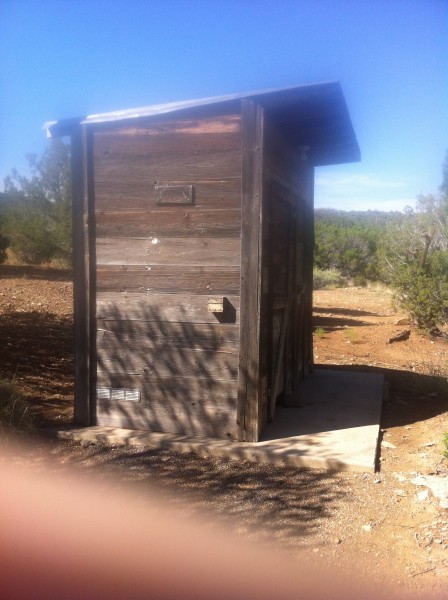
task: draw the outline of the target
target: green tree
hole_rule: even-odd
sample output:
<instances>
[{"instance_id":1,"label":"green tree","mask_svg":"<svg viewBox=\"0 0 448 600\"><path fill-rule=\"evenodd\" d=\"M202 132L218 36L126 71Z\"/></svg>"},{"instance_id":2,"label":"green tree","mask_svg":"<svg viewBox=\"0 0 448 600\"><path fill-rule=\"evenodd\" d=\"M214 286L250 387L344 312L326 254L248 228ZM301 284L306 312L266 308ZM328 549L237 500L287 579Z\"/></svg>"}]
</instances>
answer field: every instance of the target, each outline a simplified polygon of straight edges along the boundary
<instances>
[{"instance_id":1,"label":"green tree","mask_svg":"<svg viewBox=\"0 0 448 600\"><path fill-rule=\"evenodd\" d=\"M367 212L356 211L348 212L328 210L316 210L315 215L315 267L321 270L335 269L345 277L352 279L357 284L362 284L369 280L375 280L379 279L378 260L378 249L385 226L385 213Z\"/></svg>"},{"instance_id":2,"label":"green tree","mask_svg":"<svg viewBox=\"0 0 448 600\"><path fill-rule=\"evenodd\" d=\"M440 187L440 192L446 196L448 196L448 150L447 150L442 168L442 183Z\"/></svg>"},{"instance_id":3,"label":"green tree","mask_svg":"<svg viewBox=\"0 0 448 600\"><path fill-rule=\"evenodd\" d=\"M448 159L444 165L443 183L438 194L418 196L415 208L407 208L405 218L402 223L393 225L388 231L383 250L384 275L396 290L399 303L411 314L420 329L434 334L440 333L439 326L448 321L448 196L447 192L448 172Z\"/></svg>"},{"instance_id":4,"label":"green tree","mask_svg":"<svg viewBox=\"0 0 448 600\"><path fill-rule=\"evenodd\" d=\"M5 233L5 228L6 214L8 206L8 199L6 194L0 192L0 264L4 262L7 256L6 252L10 242L9 239Z\"/></svg>"},{"instance_id":5,"label":"green tree","mask_svg":"<svg viewBox=\"0 0 448 600\"><path fill-rule=\"evenodd\" d=\"M6 213L5 230L10 240L11 248L19 259L26 263L35 264L55 260L63 264L70 264L72 255L70 161L69 147L60 140L56 138L39 159L36 155L28 155L31 174L29 177L20 175L15 168L5 180L5 193L10 200L10 206Z\"/></svg>"}]
</instances>

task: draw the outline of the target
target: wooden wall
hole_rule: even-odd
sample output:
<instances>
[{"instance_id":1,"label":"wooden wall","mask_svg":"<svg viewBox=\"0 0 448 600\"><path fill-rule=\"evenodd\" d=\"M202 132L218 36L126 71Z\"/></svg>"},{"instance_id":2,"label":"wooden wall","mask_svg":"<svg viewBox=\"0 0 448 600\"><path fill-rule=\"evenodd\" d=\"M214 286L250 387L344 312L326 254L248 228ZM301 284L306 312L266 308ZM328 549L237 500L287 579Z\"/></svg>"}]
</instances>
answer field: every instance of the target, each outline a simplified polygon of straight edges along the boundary
<instances>
[{"instance_id":1,"label":"wooden wall","mask_svg":"<svg viewBox=\"0 0 448 600\"><path fill-rule=\"evenodd\" d=\"M198 118L170 118L99 128L94 133L94 163L96 238L96 283L98 424L233 438L238 436L236 419L237 401L239 337L241 204L241 135L239 114ZM207 311L210 297L225 297L225 312L220 314ZM140 399L132 391L139 390Z\"/></svg>"},{"instance_id":2,"label":"wooden wall","mask_svg":"<svg viewBox=\"0 0 448 600\"><path fill-rule=\"evenodd\" d=\"M262 259L261 340L260 376L262 383L259 411L259 431L263 430L268 420L272 418L277 400L281 398L282 402L288 405L300 404L298 393L298 382L308 375L312 361L312 274L313 252L313 170L302 151L293 147L266 112L264 130L263 176L263 255Z\"/></svg>"}]
</instances>

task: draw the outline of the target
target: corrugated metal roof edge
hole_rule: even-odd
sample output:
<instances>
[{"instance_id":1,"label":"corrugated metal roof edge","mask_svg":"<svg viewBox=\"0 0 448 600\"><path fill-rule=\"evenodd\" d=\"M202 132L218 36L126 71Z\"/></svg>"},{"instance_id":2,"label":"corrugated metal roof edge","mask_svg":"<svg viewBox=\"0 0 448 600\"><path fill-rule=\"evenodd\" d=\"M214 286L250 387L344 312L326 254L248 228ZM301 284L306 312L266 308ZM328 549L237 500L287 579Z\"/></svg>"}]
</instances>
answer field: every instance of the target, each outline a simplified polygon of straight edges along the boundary
<instances>
[{"instance_id":1,"label":"corrugated metal roof edge","mask_svg":"<svg viewBox=\"0 0 448 600\"><path fill-rule=\"evenodd\" d=\"M289 87L260 90L248 92L209 97L198 99L152 105L137 108L114 111L90 115L77 118L63 119L56 121L49 121L44 124L43 128L49 138L68 135L73 128L79 125L97 124L137 118L153 116L215 104L231 102L245 98L265 97L287 92L300 91L328 87L332 87L337 88L342 95L341 85L338 81L330 81L318 83L289 86Z\"/></svg>"}]
</instances>

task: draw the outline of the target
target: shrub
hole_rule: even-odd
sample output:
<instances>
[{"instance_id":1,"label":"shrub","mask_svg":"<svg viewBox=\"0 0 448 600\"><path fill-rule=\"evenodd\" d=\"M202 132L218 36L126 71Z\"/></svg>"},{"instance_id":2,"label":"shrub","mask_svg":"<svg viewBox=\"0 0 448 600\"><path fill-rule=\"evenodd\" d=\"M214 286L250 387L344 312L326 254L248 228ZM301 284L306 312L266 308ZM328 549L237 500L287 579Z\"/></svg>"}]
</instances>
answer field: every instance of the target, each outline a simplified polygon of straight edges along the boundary
<instances>
[{"instance_id":1,"label":"shrub","mask_svg":"<svg viewBox=\"0 0 448 600\"><path fill-rule=\"evenodd\" d=\"M41 264L56 260L67 266L71 263L72 248L71 235L71 208L69 203L55 204L45 200L32 200L22 199L7 211L5 221L5 230L10 240L11 249L20 261L26 264Z\"/></svg>"},{"instance_id":2,"label":"shrub","mask_svg":"<svg viewBox=\"0 0 448 600\"><path fill-rule=\"evenodd\" d=\"M322 269L336 268L344 277L351 278L360 277L362 281L374 281L379 279L378 252L385 226L385 213L378 213L355 211L348 212L323 209L316 209L315 214L315 228L314 261L316 267Z\"/></svg>"},{"instance_id":3,"label":"shrub","mask_svg":"<svg viewBox=\"0 0 448 600\"><path fill-rule=\"evenodd\" d=\"M368 282L366 278L362 275L358 275L353 278L353 284L358 287L367 287Z\"/></svg>"},{"instance_id":4,"label":"shrub","mask_svg":"<svg viewBox=\"0 0 448 600\"><path fill-rule=\"evenodd\" d=\"M347 281L338 270L333 268L329 269L323 269L315 268L313 274L313 286L315 290L324 289L332 289L340 287L344 287L348 285Z\"/></svg>"},{"instance_id":5,"label":"shrub","mask_svg":"<svg viewBox=\"0 0 448 600\"><path fill-rule=\"evenodd\" d=\"M5 380L0 380L0 431L8 431L20 429L28 429L33 427L34 418L28 404L19 392L14 384Z\"/></svg>"},{"instance_id":6,"label":"shrub","mask_svg":"<svg viewBox=\"0 0 448 600\"><path fill-rule=\"evenodd\" d=\"M4 193L0 192L0 264L4 263L7 257L6 251L9 246L10 242L9 238L5 234L4 230L5 224L5 213L7 209L8 205L7 199Z\"/></svg>"},{"instance_id":7,"label":"shrub","mask_svg":"<svg viewBox=\"0 0 448 600\"><path fill-rule=\"evenodd\" d=\"M29 156L31 177L21 176L14 168L10 176L5 178L5 192L2 198L4 223L2 228L9 240L14 255L21 261L28 264L39 264L54 261L63 266L70 266L72 253L71 212L70 155L69 147L56 139L39 160L35 155Z\"/></svg>"},{"instance_id":8,"label":"shrub","mask_svg":"<svg viewBox=\"0 0 448 600\"><path fill-rule=\"evenodd\" d=\"M28 264L38 264L49 261L54 253L54 246L50 229L51 224L48 214L48 208L44 206L37 206L37 202L22 202L11 208L7 215L6 223L5 227L11 241L10 245L11 249L21 262Z\"/></svg>"},{"instance_id":9,"label":"shrub","mask_svg":"<svg viewBox=\"0 0 448 600\"><path fill-rule=\"evenodd\" d=\"M9 239L5 236L0 233L0 264L4 263L6 259L7 255L6 251L9 246Z\"/></svg>"},{"instance_id":10,"label":"shrub","mask_svg":"<svg viewBox=\"0 0 448 600\"><path fill-rule=\"evenodd\" d=\"M384 275L395 290L397 300L410 315L422 331L434 334L440 333L439 326L448 322L448 190L446 186L448 171L444 173L444 184L440 189L440 193L435 195L420 195L417 200L415 210L409 207L405 208L405 217L401 223L391 226L384 239L384 246L382 250L382 266ZM448 169L448 160L445 165Z\"/></svg>"},{"instance_id":11,"label":"shrub","mask_svg":"<svg viewBox=\"0 0 448 600\"><path fill-rule=\"evenodd\" d=\"M394 285L397 290L397 296L400 303L409 313L422 331L433 333L437 332L437 326L448 321L448 280L446 275L448 271L448 252L435 252L428 257L424 269L415 263L402 266L396 273Z\"/></svg>"},{"instance_id":12,"label":"shrub","mask_svg":"<svg viewBox=\"0 0 448 600\"><path fill-rule=\"evenodd\" d=\"M352 343L352 344L357 342L358 340L358 334L357 330L350 328L346 330L346 335L349 342Z\"/></svg>"}]
</instances>

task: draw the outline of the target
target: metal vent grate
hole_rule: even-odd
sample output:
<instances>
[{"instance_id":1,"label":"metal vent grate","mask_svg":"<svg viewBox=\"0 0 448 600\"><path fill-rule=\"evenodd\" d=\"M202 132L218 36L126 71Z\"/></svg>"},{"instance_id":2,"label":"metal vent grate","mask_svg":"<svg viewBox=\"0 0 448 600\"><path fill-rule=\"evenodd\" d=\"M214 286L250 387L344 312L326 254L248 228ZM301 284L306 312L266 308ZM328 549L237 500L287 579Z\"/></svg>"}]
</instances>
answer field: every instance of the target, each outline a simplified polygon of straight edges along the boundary
<instances>
[{"instance_id":1,"label":"metal vent grate","mask_svg":"<svg viewBox=\"0 0 448 600\"><path fill-rule=\"evenodd\" d=\"M140 402L141 395L140 390L136 389L113 388L103 387L97 387L97 400L123 401Z\"/></svg>"}]
</instances>

